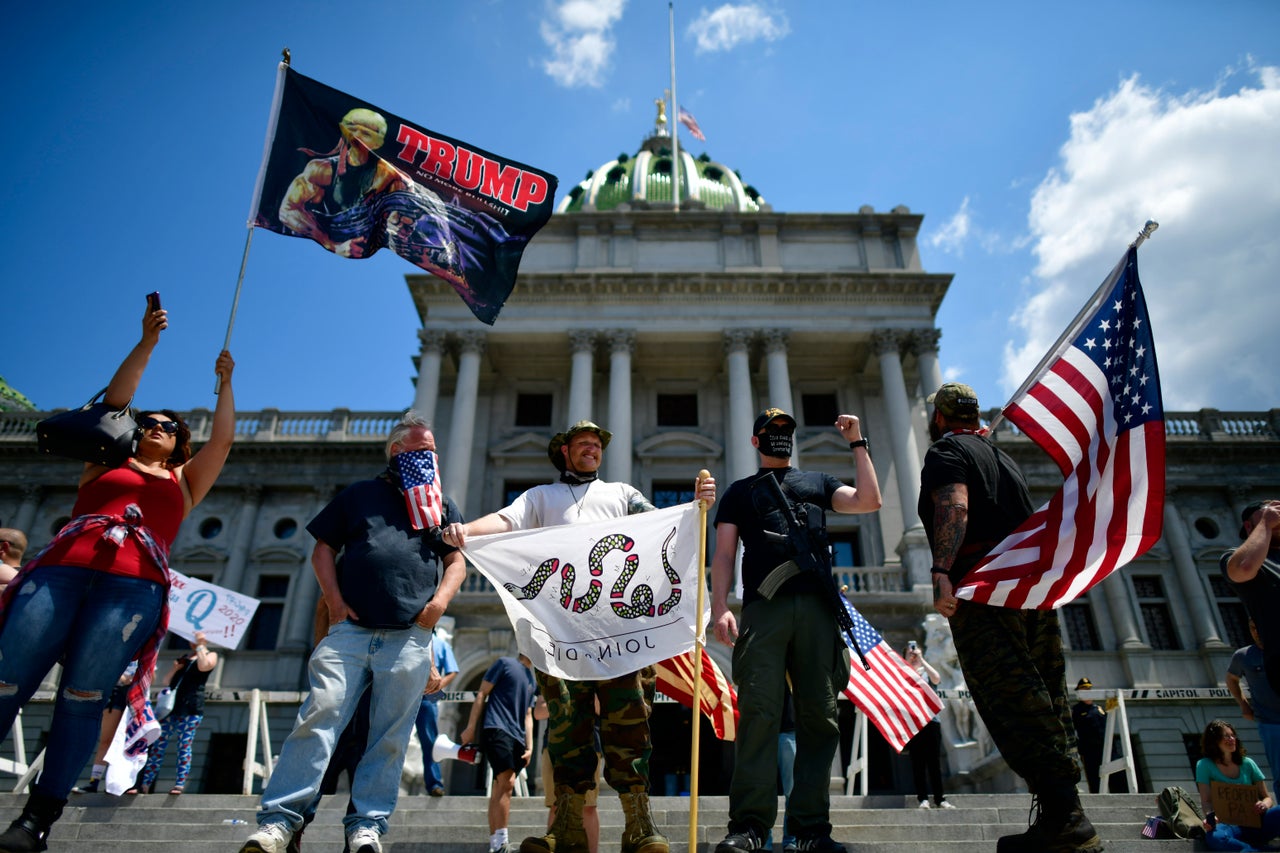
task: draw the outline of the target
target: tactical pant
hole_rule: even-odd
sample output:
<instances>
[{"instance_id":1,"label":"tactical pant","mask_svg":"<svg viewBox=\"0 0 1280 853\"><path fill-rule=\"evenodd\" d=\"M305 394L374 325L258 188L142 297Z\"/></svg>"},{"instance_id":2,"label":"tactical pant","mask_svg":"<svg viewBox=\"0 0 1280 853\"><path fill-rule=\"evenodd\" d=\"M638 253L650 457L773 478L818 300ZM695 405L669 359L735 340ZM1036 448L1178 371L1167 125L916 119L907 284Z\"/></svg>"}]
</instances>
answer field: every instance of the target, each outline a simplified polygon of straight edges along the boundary
<instances>
[{"instance_id":1,"label":"tactical pant","mask_svg":"<svg viewBox=\"0 0 1280 853\"><path fill-rule=\"evenodd\" d=\"M795 758L793 786L787 800L787 830L798 837L823 836L830 834L829 809L831 767L839 742L836 698L849 680L849 658L829 603L816 594L783 594L771 600L755 600L743 608L739 635L733 649L733 676L738 692L739 721L735 743L735 764L730 791L730 832L750 827L767 832L775 823L777 816L778 739L786 681L790 675L795 713Z\"/></svg>"},{"instance_id":2,"label":"tactical pant","mask_svg":"<svg viewBox=\"0 0 1280 853\"><path fill-rule=\"evenodd\" d=\"M1056 785L1075 785L1080 779L1080 764L1065 681L1065 665L1057 611L1029 610L998 607L961 600L949 623L967 685L977 709L1007 765L1026 781L1032 793Z\"/></svg>"},{"instance_id":3,"label":"tactical pant","mask_svg":"<svg viewBox=\"0 0 1280 853\"><path fill-rule=\"evenodd\" d=\"M649 790L649 759L652 751L649 724L656 678L653 666L605 681L568 681L536 671L537 682L549 710L547 746L556 786L569 786L578 794L594 789L597 764L594 733L597 721L596 700L599 704L599 729L605 767L604 778L615 791L626 793L638 788L645 792Z\"/></svg>"}]
</instances>

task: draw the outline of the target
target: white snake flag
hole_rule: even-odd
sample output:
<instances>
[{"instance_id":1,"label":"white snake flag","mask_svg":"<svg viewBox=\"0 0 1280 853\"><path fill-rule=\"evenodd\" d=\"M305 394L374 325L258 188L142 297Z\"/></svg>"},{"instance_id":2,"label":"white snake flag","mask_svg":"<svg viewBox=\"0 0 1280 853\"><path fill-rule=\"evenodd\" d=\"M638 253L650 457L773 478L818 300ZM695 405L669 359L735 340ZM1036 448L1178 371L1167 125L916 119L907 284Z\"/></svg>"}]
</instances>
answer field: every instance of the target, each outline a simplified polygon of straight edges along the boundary
<instances>
[{"instance_id":1,"label":"white snake flag","mask_svg":"<svg viewBox=\"0 0 1280 853\"><path fill-rule=\"evenodd\" d=\"M695 615L700 513L697 502L600 522L582 523L468 538L463 554L495 586L517 635L518 648L538 670L569 680L597 680L631 672L690 650L694 646L695 630L706 622Z\"/></svg>"}]
</instances>

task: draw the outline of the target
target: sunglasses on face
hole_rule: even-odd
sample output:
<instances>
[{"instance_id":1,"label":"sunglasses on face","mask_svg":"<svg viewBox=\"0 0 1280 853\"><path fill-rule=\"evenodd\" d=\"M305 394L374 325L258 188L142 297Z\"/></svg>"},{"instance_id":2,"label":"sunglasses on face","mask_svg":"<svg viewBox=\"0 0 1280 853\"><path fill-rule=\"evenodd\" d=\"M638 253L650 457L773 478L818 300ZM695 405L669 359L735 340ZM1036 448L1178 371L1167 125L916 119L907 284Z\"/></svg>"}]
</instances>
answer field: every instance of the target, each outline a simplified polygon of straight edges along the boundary
<instances>
[{"instance_id":1,"label":"sunglasses on face","mask_svg":"<svg viewBox=\"0 0 1280 853\"><path fill-rule=\"evenodd\" d=\"M158 426L168 435L175 435L178 431L178 425L176 421L159 420L151 416L146 416L138 422L140 430L147 431Z\"/></svg>"}]
</instances>

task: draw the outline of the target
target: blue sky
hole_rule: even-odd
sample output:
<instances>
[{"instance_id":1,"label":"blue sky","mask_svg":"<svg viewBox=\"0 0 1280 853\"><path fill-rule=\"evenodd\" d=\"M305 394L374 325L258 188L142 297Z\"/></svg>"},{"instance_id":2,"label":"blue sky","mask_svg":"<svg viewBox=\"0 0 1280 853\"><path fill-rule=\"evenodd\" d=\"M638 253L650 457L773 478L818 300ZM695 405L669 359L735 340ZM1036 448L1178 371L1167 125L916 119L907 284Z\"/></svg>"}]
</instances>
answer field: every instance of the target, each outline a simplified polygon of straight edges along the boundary
<instances>
[{"instance_id":1,"label":"blue sky","mask_svg":"<svg viewBox=\"0 0 1280 853\"><path fill-rule=\"evenodd\" d=\"M925 215L920 249L925 270L956 275L939 317L943 372L970 383L993 405L1008 397L1150 217L1162 226L1139 253L1168 409L1260 410L1280 406L1274 353L1280 286L1280 2L1042 3L787 2L675 4L679 100L698 118L708 142L685 145L737 169L780 212L842 212L902 205ZM432 129L552 172L564 193L600 163L636 148L653 124L653 102L669 84L667 4L653 0L476 0L460 3L227 2L216 4L22 4L8 11L0 43L1 105L10 125L0 268L6 312L0 374L42 408L75 405L101 386L137 337L145 292L160 289L172 323L140 389L139 403L182 408L213 405L211 366L225 336L280 48L290 46L296 70ZM307 241L257 231L232 340L239 408L391 410L411 403L418 323L402 276L416 269L387 251L363 261L340 260Z\"/></svg>"}]
</instances>

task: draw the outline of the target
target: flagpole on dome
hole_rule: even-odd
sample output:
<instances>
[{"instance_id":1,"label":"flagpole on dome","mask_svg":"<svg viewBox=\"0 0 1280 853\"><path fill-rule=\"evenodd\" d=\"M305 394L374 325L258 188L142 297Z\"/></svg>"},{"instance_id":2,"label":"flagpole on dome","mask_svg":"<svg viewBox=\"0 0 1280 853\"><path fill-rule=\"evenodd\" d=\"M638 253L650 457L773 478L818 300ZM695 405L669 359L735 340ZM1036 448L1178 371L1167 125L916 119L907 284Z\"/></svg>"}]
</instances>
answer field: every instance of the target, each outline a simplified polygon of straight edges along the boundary
<instances>
[{"instance_id":1,"label":"flagpole on dome","mask_svg":"<svg viewBox=\"0 0 1280 853\"><path fill-rule=\"evenodd\" d=\"M700 733L702 719L702 713L700 696L702 675L703 637L703 617L706 587L706 536L707 502L699 499L700 530L697 572L697 586L695 616L696 623L693 659L690 777L689 851L697 850L699 778ZM697 490L711 475L707 469L701 469L697 477Z\"/></svg>"},{"instance_id":2,"label":"flagpole on dome","mask_svg":"<svg viewBox=\"0 0 1280 853\"><path fill-rule=\"evenodd\" d=\"M255 226L254 219L259 206L264 180L279 114L285 75L291 63L291 50L286 46L282 51L282 58L278 66L277 78L260 169L255 182L250 213L247 223L247 236L233 298L223 349L229 350L233 330ZM216 373L214 393L220 394L221 375Z\"/></svg>"},{"instance_id":3,"label":"flagpole on dome","mask_svg":"<svg viewBox=\"0 0 1280 853\"><path fill-rule=\"evenodd\" d=\"M1058 356L1064 343L1076 337L1080 332L1080 327L1086 318L1092 315L1101 300L1110 290L1117 277L1128 260L1128 250L1113 269L1044 356L1001 410L992 418L987 427L988 433L992 433L1004 419L1004 408L1019 398L1038 380L1047 364ZM1159 226L1154 220L1148 220L1128 249L1135 250L1152 235Z\"/></svg>"},{"instance_id":4,"label":"flagpole on dome","mask_svg":"<svg viewBox=\"0 0 1280 853\"><path fill-rule=\"evenodd\" d=\"M678 102L676 86L675 44L674 31L674 0L669 0L669 35L671 90L671 135L673 146L672 173L672 187L674 211L678 213L680 209L680 150L676 117L678 109Z\"/></svg>"}]
</instances>

